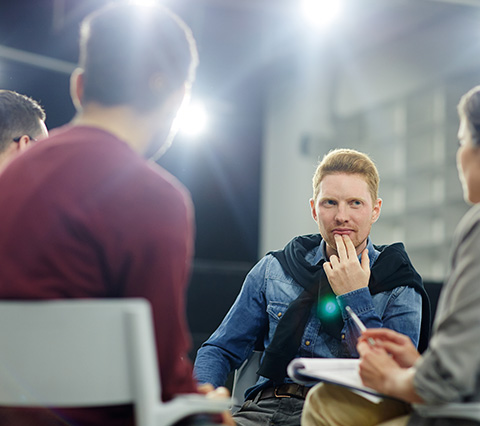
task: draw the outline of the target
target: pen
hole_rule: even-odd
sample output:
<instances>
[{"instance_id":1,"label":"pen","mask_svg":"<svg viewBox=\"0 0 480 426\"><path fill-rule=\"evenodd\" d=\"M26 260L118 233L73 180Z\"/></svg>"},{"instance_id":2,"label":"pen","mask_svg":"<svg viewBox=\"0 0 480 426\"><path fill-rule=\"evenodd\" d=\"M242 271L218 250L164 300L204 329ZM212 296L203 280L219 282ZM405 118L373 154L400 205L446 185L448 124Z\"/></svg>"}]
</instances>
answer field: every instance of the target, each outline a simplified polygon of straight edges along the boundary
<instances>
[{"instance_id":1,"label":"pen","mask_svg":"<svg viewBox=\"0 0 480 426\"><path fill-rule=\"evenodd\" d=\"M355 323L361 332L362 333L367 330L367 329L363 323L351 308L350 306L346 306L345 308L347 312ZM370 337L366 339L371 346L375 345L375 340Z\"/></svg>"}]
</instances>

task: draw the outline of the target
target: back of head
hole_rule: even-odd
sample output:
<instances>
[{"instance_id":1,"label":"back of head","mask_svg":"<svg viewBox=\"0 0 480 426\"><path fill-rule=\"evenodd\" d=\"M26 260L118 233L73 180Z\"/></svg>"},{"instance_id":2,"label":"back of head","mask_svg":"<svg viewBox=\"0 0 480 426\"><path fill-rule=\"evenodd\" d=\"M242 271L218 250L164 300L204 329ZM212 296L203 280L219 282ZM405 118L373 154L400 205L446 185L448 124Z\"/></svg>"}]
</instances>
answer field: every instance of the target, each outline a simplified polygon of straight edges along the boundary
<instances>
[{"instance_id":1,"label":"back of head","mask_svg":"<svg viewBox=\"0 0 480 426\"><path fill-rule=\"evenodd\" d=\"M377 200L378 196L379 178L378 170L372 160L365 154L352 149L335 149L325 155L319 164L313 177L313 199L316 200L319 190L319 185L326 175L343 173L348 174L356 174L362 176L368 184L373 203Z\"/></svg>"},{"instance_id":2,"label":"back of head","mask_svg":"<svg viewBox=\"0 0 480 426\"><path fill-rule=\"evenodd\" d=\"M159 106L170 94L193 81L195 69L198 61L195 42L189 28L180 18L164 7L150 2L125 2L106 6L88 16L82 23L80 38L80 56L79 65L84 71L84 82L83 103L97 102L105 106L128 105L140 111L149 111Z\"/></svg>"},{"instance_id":3,"label":"back of head","mask_svg":"<svg viewBox=\"0 0 480 426\"><path fill-rule=\"evenodd\" d=\"M457 107L460 119L464 119L465 120L471 135L473 144L476 146L480 146L480 86L476 86L463 95Z\"/></svg>"},{"instance_id":4,"label":"back of head","mask_svg":"<svg viewBox=\"0 0 480 426\"><path fill-rule=\"evenodd\" d=\"M5 90L0 90L0 152L2 152L12 143L14 139L26 135L35 138L42 133L42 129L41 122L45 121L46 117L44 110L36 101L26 96L13 91Z\"/></svg>"}]
</instances>

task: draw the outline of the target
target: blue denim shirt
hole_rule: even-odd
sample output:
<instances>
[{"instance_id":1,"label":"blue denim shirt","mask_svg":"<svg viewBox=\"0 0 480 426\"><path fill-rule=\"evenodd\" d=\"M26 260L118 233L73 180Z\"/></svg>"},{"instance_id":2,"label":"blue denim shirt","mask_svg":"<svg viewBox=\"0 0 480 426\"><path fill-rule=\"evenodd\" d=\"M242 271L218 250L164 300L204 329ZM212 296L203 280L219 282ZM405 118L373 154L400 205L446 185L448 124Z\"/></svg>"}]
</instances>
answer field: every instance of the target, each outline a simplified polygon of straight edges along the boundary
<instances>
[{"instance_id":1,"label":"blue denim shirt","mask_svg":"<svg viewBox=\"0 0 480 426\"><path fill-rule=\"evenodd\" d=\"M266 348L270 343L278 323L292 301L302 293L303 288L284 272L278 261L271 255L267 255L252 268L247 276L236 300L218 328L199 350L195 361L194 372L199 383L211 383L216 387L224 385L229 373L240 366L251 354L259 337L263 335L263 344ZM345 322L341 341L322 331L322 326L313 309L305 329L297 357L339 357L344 358L357 357L356 344L359 332L355 324L345 311L345 306L349 305L368 328L387 327L409 336L416 346L418 343L421 323L422 297L411 287L404 286L372 296L366 287L336 297L342 311L342 315ZM306 258L312 265L325 258L325 241L320 246L307 253ZM371 267L380 255L369 239L367 245ZM260 376L255 387L247 391L248 395L260 387L265 386L269 379Z\"/></svg>"}]
</instances>

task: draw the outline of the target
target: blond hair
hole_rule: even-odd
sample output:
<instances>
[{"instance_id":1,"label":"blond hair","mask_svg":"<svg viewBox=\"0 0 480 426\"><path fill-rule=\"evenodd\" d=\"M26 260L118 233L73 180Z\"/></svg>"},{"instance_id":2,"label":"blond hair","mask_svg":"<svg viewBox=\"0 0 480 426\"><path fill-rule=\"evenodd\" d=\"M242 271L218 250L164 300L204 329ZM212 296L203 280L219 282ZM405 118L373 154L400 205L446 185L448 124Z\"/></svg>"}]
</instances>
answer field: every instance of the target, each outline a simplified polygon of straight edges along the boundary
<instances>
[{"instance_id":1,"label":"blond hair","mask_svg":"<svg viewBox=\"0 0 480 426\"><path fill-rule=\"evenodd\" d=\"M356 174L362 176L365 180L368 186L372 199L373 204L378 198L378 191L380 178L376 167L373 161L365 154L352 149L334 149L325 155L319 164L312 179L313 187L313 198L315 201L318 195L320 182L328 175L341 173L352 174Z\"/></svg>"}]
</instances>

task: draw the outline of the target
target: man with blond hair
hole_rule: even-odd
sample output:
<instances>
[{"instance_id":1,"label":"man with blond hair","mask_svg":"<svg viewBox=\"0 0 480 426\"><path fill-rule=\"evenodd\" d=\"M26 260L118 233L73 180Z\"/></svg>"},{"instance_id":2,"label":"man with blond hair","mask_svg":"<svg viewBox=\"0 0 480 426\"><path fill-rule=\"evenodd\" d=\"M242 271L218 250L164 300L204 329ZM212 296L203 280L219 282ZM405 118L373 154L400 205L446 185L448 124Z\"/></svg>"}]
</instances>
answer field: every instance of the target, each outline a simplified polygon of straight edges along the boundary
<instances>
[{"instance_id":1,"label":"man with blond hair","mask_svg":"<svg viewBox=\"0 0 480 426\"><path fill-rule=\"evenodd\" d=\"M222 386L231 370L239 367L250 355L259 340L265 349L260 368L258 382L245 393L246 402L233 417L239 426L267 425L271 424L292 426L299 425L304 400L310 388L294 384L286 375L286 366L295 357L326 357L345 358L358 357L356 346L359 330L346 313L345 306L350 306L367 327L389 327L408 335L415 345L425 346L430 322L429 305L420 277L412 265L402 243L379 246L373 244L369 237L371 228L380 216L382 201L378 196L379 178L376 166L367 155L351 149L337 149L326 154L318 166L313 178L313 197L309 201L313 219L318 225L319 233L296 237L282 250L268 253L248 274L239 295L220 326L199 349L195 363L195 373L199 382Z\"/></svg>"}]
</instances>

